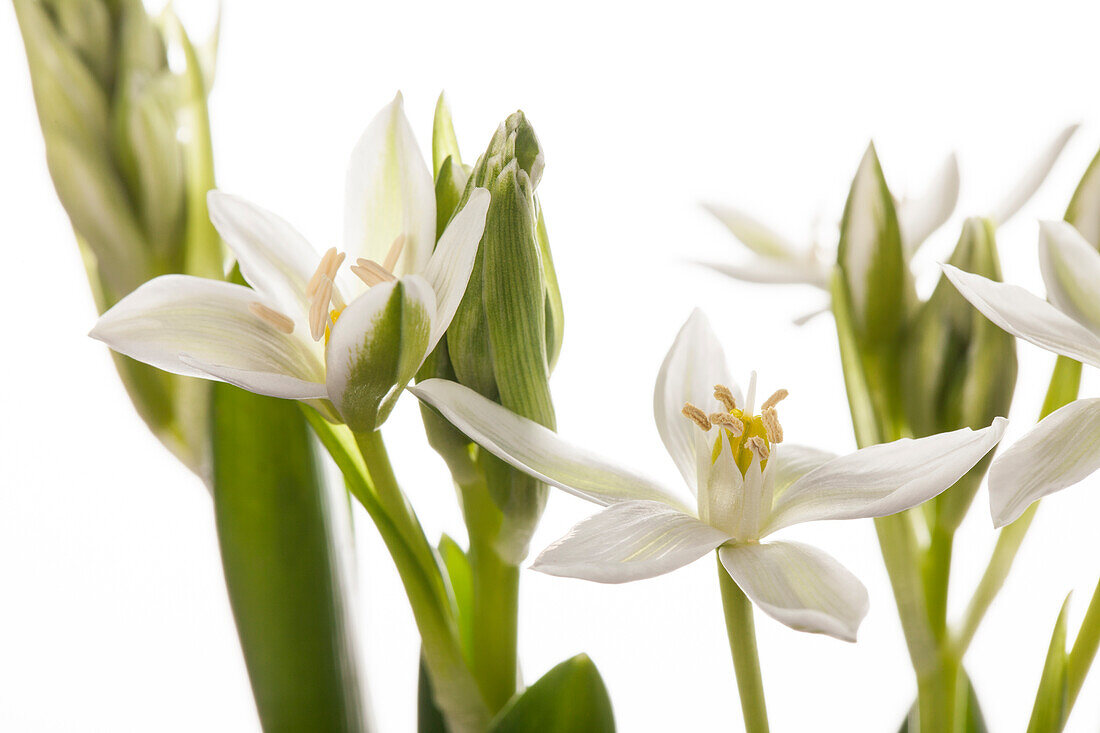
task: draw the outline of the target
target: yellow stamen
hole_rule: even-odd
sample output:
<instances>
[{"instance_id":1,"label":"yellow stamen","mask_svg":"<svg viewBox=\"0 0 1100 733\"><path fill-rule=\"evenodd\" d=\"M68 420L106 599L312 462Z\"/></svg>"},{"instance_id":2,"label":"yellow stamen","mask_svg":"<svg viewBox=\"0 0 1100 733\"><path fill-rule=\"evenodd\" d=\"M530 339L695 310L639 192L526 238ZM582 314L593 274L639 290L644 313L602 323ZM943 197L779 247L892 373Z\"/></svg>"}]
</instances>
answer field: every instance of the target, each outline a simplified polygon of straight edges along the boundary
<instances>
[{"instance_id":1,"label":"yellow stamen","mask_svg":"<svg viewBox=\"0 0 1100 733\"><path fill-rule=\"evenodd\" d=\"M306 288L306 294L307 298L313 298L321 284L322 277L328 274L331 279L330 271L332 262L337 258L337 249L334 247L327 250L322 257L320 263L308 282Z\"/></svg>"},{"instance_id":2,"label":"yellow stamen","mask_svg":"<svg viewBox=\"0 0 1100 733\"><path fill-rule=\"evenodd\" d=\"M403 251L406 240L405 234L401 234L395 238L383 261L382 266L388 272L393 273L399 258Z\"/></svg>"},{"instance_id":3,"label":"yellow stamen","mask_svg":"<svg viewBox=\"0 0 1100 733\"><path fill-rule=\"evenodd\" d=\"M719 384L714 386L714 397L721 402L724 408L728 411L732 411L736 409L736 401L731 391L728 387Z\"/></svg>"},{"instance_id":4,"label":"yellow stamen","mask_svg":"<svg viewBox=\"0 0 1100 733\"><path fill-rule=\"evenodd\" d=\"M779 389L770 396L761 406L761 411L763 411L773 407L788 396L789 392L785 389Z\"/></svg>"},{"instance_id":5,"label":"yellow stamen","mask_svg":"<svg viewBox=\"0 0 1100 733\"><path fill-rule=\"evenodd\" d=\"M710 431L711 425L705 413L699 408L690 403L686 403L681 411L683 415L696 423L703 432Z\"/></svg>"},{"instance_id":6,"label":"yellow stamen","mask_svg":"<svg viewBox=\"0 0 1100 733\"><path fill-rule=\"evenodd\" d=\"M328 307L331 301L333 290L333 280L327 275L322 275L320 284L316 290L311 305L309 315L310 330L313 340L319 341L324 332L325 321L329 311Z\"/></svg>"},{"instance_id":7,"label":"yellow stamen","mask_svg":"<svg viewBox=\"0 0 1100 733\"><path fill-rule=\"evenodd\" d=\"M293 320L281 313L259 302L253 302L248 305L248 309L251 313L281 332L288 334L292 333L294 329L294 324Z\"/></svg>"}]
</instances>

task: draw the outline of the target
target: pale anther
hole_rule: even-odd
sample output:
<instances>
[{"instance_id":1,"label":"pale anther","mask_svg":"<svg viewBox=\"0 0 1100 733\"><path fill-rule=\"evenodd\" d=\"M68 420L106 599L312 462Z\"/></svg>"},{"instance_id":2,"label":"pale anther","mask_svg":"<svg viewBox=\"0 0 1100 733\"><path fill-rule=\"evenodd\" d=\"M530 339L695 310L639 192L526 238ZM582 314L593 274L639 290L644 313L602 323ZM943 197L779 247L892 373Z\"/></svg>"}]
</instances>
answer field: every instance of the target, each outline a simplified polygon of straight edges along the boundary
<instances>
[{"instance_id":1,"label":"pale anther","mask_svg":"<svg viewBox=\"0 0 1100 733\"><path fill-rule=\"evenodd\" d=\"M281 313L259 302L253 302L248 305L248 309L251 313L270 325L280 331L287 334L291 334L294 329L294 324L293 320Z\"/></svg>"},{"instance_id":2,"label":"pale anther","mask_svg":"<svg viewBox=\"0 0 1100 733\"><path fill-rule=\"evenodd\" d=\"M324 333L325 323L329 313L329 307L333 291L333 281L326 275L322 275L321 282L317 289L310 308L309 319L311 335L314 340L318 342Z\"/></svg>"},{"instance_id":3,"label":"pale anther","mask_svg":"<svg viewBox=\"0 0 1100 733\"><path fill-rule=\"evenodd\" d=\"M744 431L744 421L727 413L716 412L709 415L710 422L727 430L735 436L740 437Z\"/></svg>"},{"instance_id":4,"label":"pale anther","mask_svg":"<svg viewBox=\"0 0 1100 733\"><path fill-rule=\"evenodd\" d=\"M373 286L383 282L393 281L397 279L388 269L371 260L360 258L355 265L351 265L352 272L360 278L363 282L369 286Z\"/></svg>"},{"instance_id":5,"label":"pale anther","mask_svg":"<svg viewBox=\"0 0 1100 733\"><path fill-rule=\"evenodd\" d=\"M693 421L704 431L710 431L711 425L705 413L701 409L690 403L686 403L681 411L683 415Z\"/></svg>"},{"instance_id":6,"label":"pale anther","mask_svg":"<svg viewBox=\"0 0 1100 733\"><path fill-rule=\"evenodd\" d=\"M396 237L390 247L383 261L382 266L385 270L391 273L393 272L399 259L404 247L406 239L405 235L401 234Z\"/></svg>"},{"instance_id":7,"label":"pale anther","mask_svg":"<svg viewBox=\"0 0 1100 733\"><path fill-rule=\"evenodd\" d=\"M746 440L746 445L753 454L762 461L766 460L770 454L767 442L758 436L752 436Z\"/></svg>"},{"instance_id":8,"label":"pale anther","mask_svg":"<svg viewBox=\"0 0 1100 733\"><path fill-rule=\"evenodd\" d=\"M779 389L772 394L761 406L761 410L765 410L769 408L772 408L788 396L789 392L785 389Z\"/></svg>"},{"instance_id":9,"label":"pale anther","mask_svg":"<svg viewBox=\"0 0 1100 733\"><path fill-rule=\"evenodd\" d=\"M714 397L721 402L727 411L731 411L736 409L736 401L730 389L723 385L719 384L714 386Z\"/></svg>"},{"instance_id":10,"label":"pale anther","mask_svg":"<svg viewBox=\"0 0 1100 733\"><path fill-rule=\"evenodd\" d=\"M320 286L322 277L329 274L331 265L337 256L337 251L335 247L331 247L322 257L320 263L308 282L306 288L306 294L307 298L312 298L316 293L319 286Z\"/></svg>"},{"instance_id":11,"label":"pale anther","mask_svg":"<svg viewBox=\"0 0 1100 733\"><path fill-rule=\"evenodd\" d=\"M783 431L778 419L778 414L774 407L767 407L762 410L761 418L769 440L773 443L777 444L783 442Z\"/></svg>"}]
</instances>

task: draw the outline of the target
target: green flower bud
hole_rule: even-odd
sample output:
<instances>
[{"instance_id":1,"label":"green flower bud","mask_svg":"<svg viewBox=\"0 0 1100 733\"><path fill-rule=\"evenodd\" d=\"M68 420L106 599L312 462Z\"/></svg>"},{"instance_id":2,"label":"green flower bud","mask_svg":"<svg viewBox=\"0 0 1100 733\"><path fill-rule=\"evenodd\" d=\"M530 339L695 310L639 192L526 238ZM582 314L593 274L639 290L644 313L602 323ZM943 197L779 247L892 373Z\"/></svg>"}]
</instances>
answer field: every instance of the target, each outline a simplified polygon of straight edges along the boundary
<instances>
[{"instance_id":1,"label":"green flower bud","mask_svg":"<svg viewBox=\"0 0 1100 733\"><path fill-rule=\"evenodd\" d=\"M914 435L920 437L940 432L988 425L994 417L1008 415L1017 376L1016 339L991 322L964 299L942 274L933 294L921 307L910 331L904 367L904 378L907 415ZM948 263L999 282L1001 275L993 221L972 217L966 221L958 243ZM936 500L941 524L953 530L961 521L988 466L991 455L985 458L951 489Z\"/></svg>"}]
</instances>

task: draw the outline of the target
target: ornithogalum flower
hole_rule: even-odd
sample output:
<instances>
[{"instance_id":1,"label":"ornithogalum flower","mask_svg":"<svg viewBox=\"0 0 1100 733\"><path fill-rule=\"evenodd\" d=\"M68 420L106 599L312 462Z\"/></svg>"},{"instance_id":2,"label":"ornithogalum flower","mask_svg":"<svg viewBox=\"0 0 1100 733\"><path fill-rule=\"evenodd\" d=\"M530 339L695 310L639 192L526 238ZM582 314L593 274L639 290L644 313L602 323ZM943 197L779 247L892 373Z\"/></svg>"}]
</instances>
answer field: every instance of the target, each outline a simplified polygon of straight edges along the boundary
<instances>
[{"instance_id":1,"label":"ornithogalum flower","mask_svg":"<svg viewBox=\"0 0 1100 733\"><path fill-rule=\"evenodd\" d=\"M374 429L385 420L397 397L446 330L462 298L474 264L491 195L478 188L435 243L436 217L432 176L418 148L398 96L368 125L353 154L347 179L344 253L331 248L322 256L283 219L241 199L214 190L207 200L212 222L238 260L241 276L252 287L179 275L160 276L144 284L103 315L90 334L119 352L172 373L223 380L260 394L314 402L331 415L331 407L354 430Z\"/></svg>"},{"instance_id":2,"label":"ornithogalum flower","mask_svg":"<svg viewBox=\"0 0 1100 733\"><path fill-rule=\"evenodd\" d=\"M1047 291L1047 301L1013 285L1001 283L945 265L946 275L966 299L997 326L1044 349L1100 368L1100 254L1072 225L1061 221L1041 221L1039 247L1041 272ZM1051 413L992 462L988 476L992 518L998 528L1016 520L1036 499L1080 482L1100 467L1100 399L1079 399Z\"/></svg>"},{"instance_id":3,"label":"ornithogalum flower","mask_svg":"<svg viewBox=\"0 0 1100 733\"><path fill-rule=\"evenodd\" d=\"M916 506L947 489L995 445L1004 430L1004 419L976 432L969 429L870 447L840 458L823 451L784 443L776 406L787 394L781 389L756 407L754 374L745 396L729 376L723 352L701 311L696 311L682 328L660 370L655 391L655 418L662 440L695 497L694 503L639 474L613 465L458 384L443 380L427 380L410 389L483 447L530 475L607 508L582 522L540 554L532 568L551 574L614 584L652 577L681 567L717 548L722 564L739 587L763 611L792 628L852 641L869 605L866 590L859 580L826 553L795 541L760 541L781 529L806 521L885 516Z\"/></svg>"}]
</instances>

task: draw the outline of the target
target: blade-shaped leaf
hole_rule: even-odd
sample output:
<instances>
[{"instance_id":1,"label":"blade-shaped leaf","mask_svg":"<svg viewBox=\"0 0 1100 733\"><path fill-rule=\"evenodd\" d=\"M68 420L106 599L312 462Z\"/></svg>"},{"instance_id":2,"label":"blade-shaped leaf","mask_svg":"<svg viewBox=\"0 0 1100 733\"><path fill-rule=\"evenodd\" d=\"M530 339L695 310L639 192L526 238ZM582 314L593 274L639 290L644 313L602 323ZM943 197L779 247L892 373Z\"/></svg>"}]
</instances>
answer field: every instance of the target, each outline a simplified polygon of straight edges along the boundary
<instances>
[{"instance_id":1,"label":"blade-shaped leaf","mask_svg":"<svg viewBox=\"0 0 1100 733\"><path fill-rule=\"evenodd\" d=\"M213 485L215 516L228 592L263 729L267 730L360 731L370 728L357 661L347 591L343 581L341 532L349 530L346 498L328 495L321 477L321 465L301 410L293 402L261 397L220 382L212 387Z\"/></svg>"},{"instance_id":2,"label":"blade-shaped leaf","mask_svg":"<svg viewBox=\"0 0 1100 733\"><path fill-rule=\"evenodd\" d=\"M1055 624L1030 719L1026 733L1056 733L1062 730L1067 712L1067 685L1066 672L1068 656L1066 650L1067 632L1066 628L1069 597L1067 596Z\"/></svg>"},{"instance_id":3,"label":"blade-shaped leaf","mask_svg":"<svg viewBox=\"0 0 1100 733\"><path fill-rule=\"evenodd\" d=\"M587 655L580 654L557 665L524 692L516 696L501 712L490 727L490 733L613 733L615 726L611 703L604 683L595 665Z\"/></svg>"}]
</instances>

